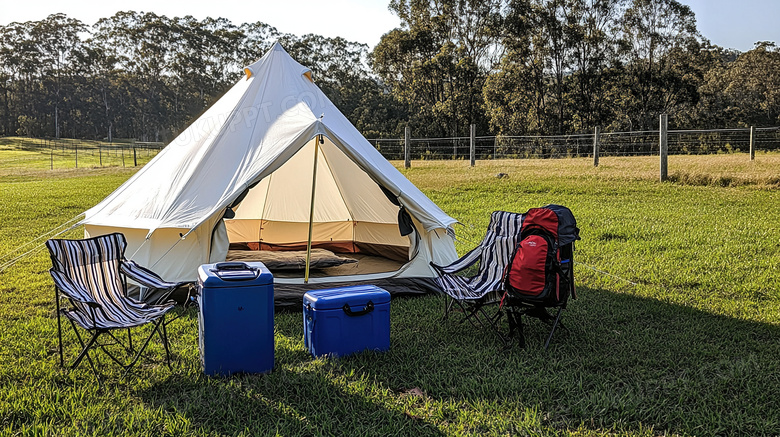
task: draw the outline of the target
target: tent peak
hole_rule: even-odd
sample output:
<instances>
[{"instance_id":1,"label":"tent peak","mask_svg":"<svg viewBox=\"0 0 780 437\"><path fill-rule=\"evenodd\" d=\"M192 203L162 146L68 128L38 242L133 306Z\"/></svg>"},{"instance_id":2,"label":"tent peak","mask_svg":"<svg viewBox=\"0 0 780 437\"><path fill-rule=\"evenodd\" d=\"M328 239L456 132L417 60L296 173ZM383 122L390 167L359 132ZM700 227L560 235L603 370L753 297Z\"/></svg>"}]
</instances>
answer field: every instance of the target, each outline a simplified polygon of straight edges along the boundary
<instances>
[{"instance_id":1,"label":"tent peak","mask_svg":"<svg viewBox=\"0 0 780 437\"><path fill-rule=\"evenodd\" d=\"M312 83L314 83L311 70L294 60L277 40L272 46L262 57L253 63L243 68L247 80L259 74L262 75L263 65L281 64L298 71L298 73Z\"/></svg>"}]
</instances>

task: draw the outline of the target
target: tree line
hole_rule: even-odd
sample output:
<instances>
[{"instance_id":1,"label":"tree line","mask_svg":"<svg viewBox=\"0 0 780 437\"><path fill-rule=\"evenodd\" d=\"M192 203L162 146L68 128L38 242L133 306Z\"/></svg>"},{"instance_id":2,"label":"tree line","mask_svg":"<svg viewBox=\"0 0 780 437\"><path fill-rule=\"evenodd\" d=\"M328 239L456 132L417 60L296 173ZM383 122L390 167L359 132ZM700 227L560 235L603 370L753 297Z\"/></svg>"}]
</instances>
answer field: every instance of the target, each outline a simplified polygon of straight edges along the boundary
<instances>
[{"instance_id":1,"label":"tree line","mask_svg":"<svg viewBox=\"0 0 780 437\"><path fill-rule=\"evenodd\" d=\"M656 130L660 113L669 114L670 128L717 128L779 125L780 113L780 49L772 42L757 42L753 49L743 53L713 45L697 30L695 16L688 6L675 0L390 0L388 8L401 19L401 27L387 31L373 50L364 44L311 34L300 36L282 33L265 22L234 24L223 18L166 17L152 13L120 12L90 26L60 13L41 20L0 26L0 135L48 136L98 139L133 138L143 141L170 141L242 76L242 67L258 59L278 40L297 61L313 70L316 83L367 138L399 138L407 125L419 137L466 136L472 123L480 133L508 135L590 133L595 125L606 131Z\"/></svg>"}]
</instances>

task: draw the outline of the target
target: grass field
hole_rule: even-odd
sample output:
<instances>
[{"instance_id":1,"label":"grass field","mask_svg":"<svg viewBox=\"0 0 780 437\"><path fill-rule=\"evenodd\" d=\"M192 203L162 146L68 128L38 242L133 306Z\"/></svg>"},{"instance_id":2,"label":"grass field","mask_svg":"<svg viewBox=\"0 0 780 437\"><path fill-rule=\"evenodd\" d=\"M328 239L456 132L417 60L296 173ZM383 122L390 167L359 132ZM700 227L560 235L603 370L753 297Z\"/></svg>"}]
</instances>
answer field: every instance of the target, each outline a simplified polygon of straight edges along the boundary
<instances>
[{"instance_id":1,"label":"grass field","mask_svg":"<svg viewBox=\"0 0 780 437\"><path fill-rule=\"evenodd\" d=\"M671 182L657 183L657 157L603 158L596 169L588 159L479 161L474 169L462 161L415 161L405 175L451 215L460 220L458 250L462 254L480 240L492 210L522 211L548 203L568 205L576 215L582 238L575 253L579 300L573 301L563 319L569 330L559 330L547 353L543 349L545 326L531 321L526 330L527 348L502 352L497 337L452 320L440 322L444 299L437 296L392 301L390 351L336 359L312 359L303 347L300 313L276 314L276 368L271 374L222 378L204 377L199 369L196 314L190 309L169 326L176 368L172 373L162 362L161 346L153 343L152 358L124 381L115 366L104 363L108 381L101 392L86 366L69 373L58 368L56 322L48 256L39 251L0 274L0 435L245 435L699 435L780 435L780 220L780 156L760 153L753 163L744 155L670 156ZM18 151L0 150L0 257L92 206L134 173L132 168L49 169L13 166L4 161ZM70 354L77 351L69 327L66 334Z\"/></svg>"}]
</instances>

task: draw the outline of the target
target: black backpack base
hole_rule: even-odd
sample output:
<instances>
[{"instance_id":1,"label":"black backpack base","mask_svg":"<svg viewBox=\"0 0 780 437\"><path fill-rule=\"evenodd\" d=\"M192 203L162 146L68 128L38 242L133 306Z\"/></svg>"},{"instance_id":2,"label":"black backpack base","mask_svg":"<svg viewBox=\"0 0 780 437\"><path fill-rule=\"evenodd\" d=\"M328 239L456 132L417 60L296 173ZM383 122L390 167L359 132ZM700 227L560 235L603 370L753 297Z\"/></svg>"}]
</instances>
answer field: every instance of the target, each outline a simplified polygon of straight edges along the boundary
<instances>
[{"instance_id":1,"label":"black backpack base","mask_svg":"<svg viewBox=\"0 0 780 437\"><path fill-rule=\"evenodd\" d=\"M558 326L568 331L560 320L563 311L566 307L565 303L557 307L557 311L554 315L549 313L547 308L555 308L531 304L524 299L518 300L514 300L509 291L505 297L506 312L509 328L509 334L504 338L506 350L512 347L512 338L517 335L521 349L525 347L525 340L522 316L535 318L550 326L550 331L545 344L545 350L548 348L554 333Z\"/></svg>"}]
</instances>

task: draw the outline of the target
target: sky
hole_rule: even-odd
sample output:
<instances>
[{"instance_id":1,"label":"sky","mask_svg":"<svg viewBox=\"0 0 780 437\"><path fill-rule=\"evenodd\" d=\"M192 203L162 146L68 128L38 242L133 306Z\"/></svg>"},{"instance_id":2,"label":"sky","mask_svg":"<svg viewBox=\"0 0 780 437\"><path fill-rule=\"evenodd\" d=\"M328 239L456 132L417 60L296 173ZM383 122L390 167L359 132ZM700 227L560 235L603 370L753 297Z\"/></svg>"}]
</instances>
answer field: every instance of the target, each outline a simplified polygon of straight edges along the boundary
<instances>
[{"instance_id":1,"label":"sky","mask_svg":"<svg viewBox=\"0 0 780 437\"><path fill-rule=\"evenodd\" d=\"M301 35L312 33L330 37L340 36L348 40L366 43L371 49L379 42L382 35L400 25L400 20L387 9L388 0L259 0L247 1L225 0L135 0L128 2L69 0L0 0L0 26L15 21L23 22L43 19L50 14L61 12L90 25L100 18L110 17L120 10L151 12L169 17L191 15L200 20L208 16L226 18L235 24L260 21L275 27L281 32ZM698 29L711 43L745 52L750 50L756 41L772 41L780 45L780 0L679 0L691 7L697 18Z\"/></svg>"},{"instance_id":2,"label":"sky","mask_svg":"<svg viewBox=\"0 0 780 437\"><path fill-rule=\"evenodd\" d=\"M401 21L386 8L390 0L254 0L247 1L227 0L149 0L117 1L52 0L0 0L0 26L15 21L20 22L43 19L50 14L62 12L91 26L101 18L113 16L118 11L152 12L170 17L191 15L197 19L224 17L237 25L247 22L263 22L274 27L280 32L301 35L312 33L330 37L340 36L348 40L368 44L371 49L379 42L383 34L399 26Z\"/></svg>"},{"instance_id":3,"label":"sky","mask_svg":"<svg viewBox=\"0 0 780 437\"><path fill-rule=\"evenodd\" d=\"M736 49L743 52L748 51L753 48L755 43L759 41L771 41L780 46L780 0L681 0L681 2L690 6L696 16L698 29L700 33L714 44L726 48Z\"/></svg>"}]
</instances>

